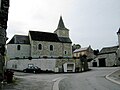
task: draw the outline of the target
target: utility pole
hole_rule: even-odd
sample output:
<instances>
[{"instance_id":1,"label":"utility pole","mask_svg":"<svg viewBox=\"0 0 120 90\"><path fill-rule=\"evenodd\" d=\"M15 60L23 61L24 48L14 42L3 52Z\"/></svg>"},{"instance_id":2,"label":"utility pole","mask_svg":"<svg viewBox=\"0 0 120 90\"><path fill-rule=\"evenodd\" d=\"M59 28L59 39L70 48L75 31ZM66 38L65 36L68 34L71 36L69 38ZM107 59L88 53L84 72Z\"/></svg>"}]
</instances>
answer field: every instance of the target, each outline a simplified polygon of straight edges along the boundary
<instances>
[{"instance_id":1,"label":"utility pole","mask_svg":"<svg viewBox=\"0 0 120 90\"><path fill-rule=\"evenodd\" d=\"M9 0L0 0L0 83L2 81L4 76L3 77L4 73L4 69L5 57L5 47L7 38L6 35L7 24L8 18L9 2Z\"/></svg>"}]
</instances>

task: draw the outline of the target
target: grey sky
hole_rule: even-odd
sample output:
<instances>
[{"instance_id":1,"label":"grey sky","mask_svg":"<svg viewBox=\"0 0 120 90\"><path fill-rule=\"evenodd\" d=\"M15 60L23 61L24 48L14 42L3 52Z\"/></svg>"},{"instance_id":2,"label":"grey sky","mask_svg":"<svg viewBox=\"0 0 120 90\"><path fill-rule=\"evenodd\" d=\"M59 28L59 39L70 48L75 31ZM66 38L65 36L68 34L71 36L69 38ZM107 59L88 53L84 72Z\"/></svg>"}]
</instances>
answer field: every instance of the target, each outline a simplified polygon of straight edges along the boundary
<instances>
[{"instance_id":1,"label":"grey sky","mask_svg":"<svg viewBox=\"0 0 120 90\"><path fill-rule=\"evenodd\" d=\"M118 44L117 36L116 32L117 32L120 26L120 0L11 0L10 3L9 16L7 34L8 38L10 38L15 34L22 34L27 35L29 30L35 30L49 32L54 32L54 31L57 27L60 16L61 15L62 15L65 25L70 31L70 37L72 40L73 44L76 43L80 44L83 48L84 47L91 45L93 48L94 49L101 49L102 47L109 46L113 46Z\"/></svg>"}]
</instances>

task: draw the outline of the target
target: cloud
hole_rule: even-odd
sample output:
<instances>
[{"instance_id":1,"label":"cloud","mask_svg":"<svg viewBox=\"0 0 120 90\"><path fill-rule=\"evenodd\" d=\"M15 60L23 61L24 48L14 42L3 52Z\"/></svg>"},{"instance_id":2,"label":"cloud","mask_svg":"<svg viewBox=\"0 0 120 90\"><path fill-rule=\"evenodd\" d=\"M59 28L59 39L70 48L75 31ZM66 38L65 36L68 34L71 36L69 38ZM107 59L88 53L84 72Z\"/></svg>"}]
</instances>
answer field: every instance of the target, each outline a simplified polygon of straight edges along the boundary
<instances>
[{"instance_id":1,"label":"cloud","mask_svg":"<svg viewBox=\"0 0 120 90\"><path fill-rule=\"evenodd\" d=\"M116 44L117 40L117 37L116 32L120 25L120 17L119 19L120 13L120 4L119 6L120 0L11 0L10 3L9 15L8 26L7 33L8 31L8 36L10 37L16 33L25 34L27 35L29 30L35 30L49 32L53 32L57 27L60 14L61 16L62 14L65 25L69 30L70 28L70 36L73 42L73 43L77 43L82 44L83 47L88 45L89 44L93 45L93 47L97 47L100 48L105 45L109 45Z\"/></svg>"}]
</instances>

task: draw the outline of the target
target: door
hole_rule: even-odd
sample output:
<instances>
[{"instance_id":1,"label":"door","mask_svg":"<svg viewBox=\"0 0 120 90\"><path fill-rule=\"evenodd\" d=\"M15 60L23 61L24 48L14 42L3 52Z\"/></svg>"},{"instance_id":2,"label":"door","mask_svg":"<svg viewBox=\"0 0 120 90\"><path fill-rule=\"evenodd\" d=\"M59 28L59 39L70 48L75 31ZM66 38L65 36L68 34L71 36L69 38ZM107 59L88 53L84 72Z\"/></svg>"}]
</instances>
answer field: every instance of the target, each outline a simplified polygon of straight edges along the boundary
<instances>
[{"instance_id":1,"label":"door","mask_svg":"<svg viewBox=\"0 0 120 90\"><path fill-rule=\"evenodd\" d=\"M97 67L97 62L94 61L93 63L93 67Z\"/></svg>"},{"instance_id":2,"label":"door","mask_svg":"<svg viewBox=\"0 0 120 90\"><path fill-rule=\"evenodd\" d=\"M106 62L105 58L101 58L100 60L99 58L99 67L106 67Z\"/></svg>"}]
</instances>

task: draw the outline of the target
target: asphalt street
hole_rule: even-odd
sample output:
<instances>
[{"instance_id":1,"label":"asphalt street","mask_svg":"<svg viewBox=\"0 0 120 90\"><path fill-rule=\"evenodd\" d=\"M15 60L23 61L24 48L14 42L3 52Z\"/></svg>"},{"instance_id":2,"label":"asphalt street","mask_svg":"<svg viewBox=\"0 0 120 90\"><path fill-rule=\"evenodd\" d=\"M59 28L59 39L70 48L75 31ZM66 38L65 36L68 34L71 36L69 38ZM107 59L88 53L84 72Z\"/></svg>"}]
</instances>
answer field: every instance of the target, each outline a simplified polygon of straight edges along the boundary
<instances>
[{"instance_id":1,"label":"asphalt street","mask_svg":"<svg viewBox=\"0 0 120 90\"><path fill-rule=\"evenodd\" d=\"M120 85L114 83L106 79L105 76L106 75L116 70L118 68L111 67L107 67L105 68L92 68L92 70L87 72L79 73L74 73L58 74L32 74L19 72L15 72L15 76L17 79L17 80L14 84L10 84L6 85L1 89L4 90L120 90Z\"/></svg>"},{"instance_id":2,"label":"asphalt street","mask_svg":"<svg viewBox=\"0 0 120 90\"><path fill-rule=\"evenodd\" d=\"M91 70L91 71L78 74L74 74L68 75L68 77L62 80L61 81L59 84L59 86L60 90L120 90L120 85L114 83L106 79L105 76L106 75L116 70L116 68L110 67L111 68L105 67L107 68L93 68L93 70Z\"/></svg>"}]
</instances>

